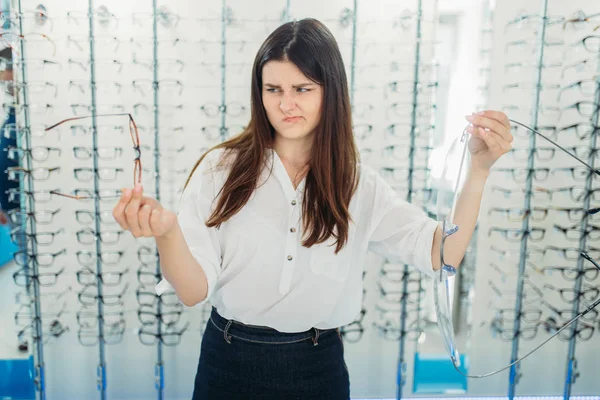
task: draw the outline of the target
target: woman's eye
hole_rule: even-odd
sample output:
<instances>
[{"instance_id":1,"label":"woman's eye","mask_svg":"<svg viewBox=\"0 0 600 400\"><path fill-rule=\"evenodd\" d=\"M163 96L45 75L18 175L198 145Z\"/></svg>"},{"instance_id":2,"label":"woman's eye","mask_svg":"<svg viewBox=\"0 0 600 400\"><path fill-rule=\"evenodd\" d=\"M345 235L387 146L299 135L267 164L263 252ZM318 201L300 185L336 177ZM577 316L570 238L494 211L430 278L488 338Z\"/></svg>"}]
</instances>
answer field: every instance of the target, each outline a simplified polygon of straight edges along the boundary
<instances>
[{"instance_id":1,"label":"woman's eye","mask_svg":"<svg viewBox=\"0 0 600 400\"><path fill-rule=\"evenodd\" d=\"M310 89L304 88L297 88L298 91L302 93L304 93L310 91ZM279 90L280 89L273 88L269 88L265 91L273 93Z\"/></svg>"}]
</instances>

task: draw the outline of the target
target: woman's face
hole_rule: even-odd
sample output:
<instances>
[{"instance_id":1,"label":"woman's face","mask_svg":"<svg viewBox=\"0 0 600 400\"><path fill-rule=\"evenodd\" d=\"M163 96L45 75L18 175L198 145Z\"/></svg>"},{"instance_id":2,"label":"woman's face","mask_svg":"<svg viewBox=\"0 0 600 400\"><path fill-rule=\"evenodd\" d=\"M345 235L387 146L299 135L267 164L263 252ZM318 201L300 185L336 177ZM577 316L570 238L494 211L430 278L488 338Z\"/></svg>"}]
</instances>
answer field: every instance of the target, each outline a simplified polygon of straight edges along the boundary
<instances>
[{"instance_id":1,"label":"woman's face","mask_svg":"<svg viewBox=\"0 0 600 400\"><path fill-rule=\"evenodd\" d=\"M273 61L266 62L263 68L262 75L263 84L262 91L263 104L269 120L279 137L278 139L312 141L313 132L320 120L322 97L322 87L309 79L300 71L296 65L289 61Z\"/></svg>"}]
</instances>

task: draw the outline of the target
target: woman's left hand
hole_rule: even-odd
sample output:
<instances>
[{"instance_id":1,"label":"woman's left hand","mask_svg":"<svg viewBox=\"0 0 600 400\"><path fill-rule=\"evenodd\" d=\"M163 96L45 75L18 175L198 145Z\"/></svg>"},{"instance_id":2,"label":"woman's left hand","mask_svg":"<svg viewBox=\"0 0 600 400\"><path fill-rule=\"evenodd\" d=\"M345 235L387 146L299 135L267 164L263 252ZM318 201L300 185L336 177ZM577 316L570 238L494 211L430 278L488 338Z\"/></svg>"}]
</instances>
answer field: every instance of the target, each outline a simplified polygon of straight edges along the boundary
<instances>
[{"instance_id":1,"label":"woman's left hand","mask_svg":"<svg viewBox=\"0 0 600 400\"><path fill-rule=\"evenodd\" d=\"M499 111L487 110L464 117L472 124L466 129L471 135L468 145L471 156L471 168L485 171L489 171L497 159L511 150L512 146L513 137L509 120L505 113Z\"/></svg>"}]
</instances>

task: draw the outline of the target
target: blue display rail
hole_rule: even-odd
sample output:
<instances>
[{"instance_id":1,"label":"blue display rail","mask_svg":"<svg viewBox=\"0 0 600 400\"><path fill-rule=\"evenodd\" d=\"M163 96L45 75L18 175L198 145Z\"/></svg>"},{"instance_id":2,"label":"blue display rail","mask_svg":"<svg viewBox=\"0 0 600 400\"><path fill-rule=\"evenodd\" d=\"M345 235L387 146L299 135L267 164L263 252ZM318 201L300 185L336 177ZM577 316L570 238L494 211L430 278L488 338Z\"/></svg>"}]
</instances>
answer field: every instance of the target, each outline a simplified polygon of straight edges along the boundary
<instances>
[{"instance_id":1,"label":"blue display rail","mask_svg":"<svg viewBox=\"0 0 600 400\"><path fill-rule=\"evenodd\" d=\"M11 241L10 236L10 225L0 225L0 268L6 264L13 259L13 255L17 250L17 246Z\"/></svg>"},{"instance_id":2,"label":"blue display rail","mask_svg":"<svg viewBox=\"0 0 600 400\"><path fill-rule=\"evenodd\" d=\"M35 389L33 379L33 357L26 359L10 359L0 360L0 398L8 398L12 400L31 400L35 399Z\"/></svg>"},{"instance_id":3,"label":"blue display rail","mask_svg":"<svg viewBox=\"0 0 600 400\"><path fill-rule=\"evenodd\" d=\"M413 393L432 394L463 394L467 392L467 377L456 371L452 362L446 354L437 355L414 353L414 362ZM468 375L469 367L469 359L464 355L460 354L461 371Z\"/></svg>"}]
</instances>

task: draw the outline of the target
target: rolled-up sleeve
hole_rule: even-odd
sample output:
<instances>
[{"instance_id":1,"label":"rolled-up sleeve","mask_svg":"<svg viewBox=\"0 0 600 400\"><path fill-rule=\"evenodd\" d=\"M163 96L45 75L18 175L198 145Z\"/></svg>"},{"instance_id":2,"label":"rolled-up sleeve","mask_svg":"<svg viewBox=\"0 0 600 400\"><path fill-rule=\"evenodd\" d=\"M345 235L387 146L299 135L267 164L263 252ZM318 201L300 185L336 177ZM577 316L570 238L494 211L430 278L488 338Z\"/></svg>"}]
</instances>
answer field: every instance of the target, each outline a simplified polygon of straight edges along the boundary
<instances>
[{"instance_id":1,"label":"rolled-up sleeve","mask_svg":"<svg viewBox=\"0 0 600 400\"><path fill-rule=\"evenodd\" d=\"M393 189L377 172L373 171L374 174L372 188L374 192L373 199L373 215L369 237L369 250L386 258L395 263L401 263L415 266L419 271L429 276L433 276L434 272L431 257L433 238L438 225L437 221L432 219L420 208L408 202L399 196Z\"/></svg>"},{"instance_id":2,"label":"rolled-up sleeve","mask_svg":"<svg viewBox=\"0 0 600 400\"><path fill-rule=\"evenodd\" d=\"M206 297L199 305L206 303L211 298L217 284L221 271L222 254L217 231L215 227L207 227L205 223L213 211L216 204L215 196L217 192L213 162L214 155L209 153L202 161L194 172L182 196L177 217L184 236L192 255L200 265L206 275L208 286L208 292ZM165 283L161 282L156 291L164 291Z\"/></svg>"}]
</instances>

